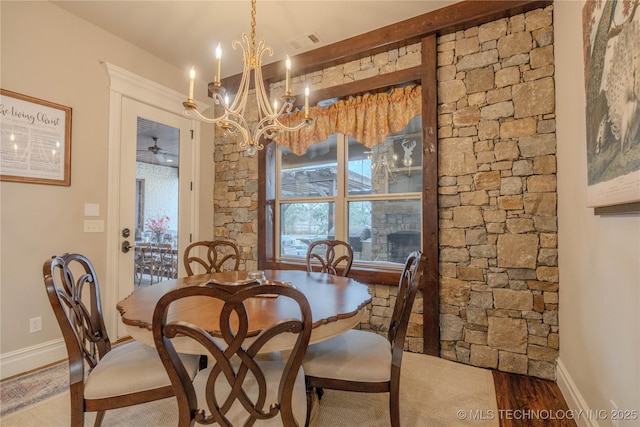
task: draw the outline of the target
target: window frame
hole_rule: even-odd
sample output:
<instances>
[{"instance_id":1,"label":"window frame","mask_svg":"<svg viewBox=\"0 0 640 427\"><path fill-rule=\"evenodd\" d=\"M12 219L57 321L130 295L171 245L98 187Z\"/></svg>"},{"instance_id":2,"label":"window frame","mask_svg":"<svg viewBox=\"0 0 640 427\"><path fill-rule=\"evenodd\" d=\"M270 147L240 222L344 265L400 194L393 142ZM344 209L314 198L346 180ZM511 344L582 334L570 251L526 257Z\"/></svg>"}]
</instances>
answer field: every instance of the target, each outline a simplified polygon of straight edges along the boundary
<instances>
[{"instance_id":1,"label":"window frame","mask_svg":"<svg viewBox=\"0 0 640 427\"><path fill-rule=\"evenodd\" d=\"M275 223L275 262L297 263L306 258L298 256L281 256L281 231L282 205L298 203L333 203L335 215L334 228L334 235L337 240L349 241L347 234L349 227L349 203L363 201L384 201L405 200L409 199L419 201L421 208L421 218L423 214L422 192L416 192L349 195L347 177L348 173L349 149L350 136L336 133L336 169L338 170L335 195L330 196L282 197L281 178L282 163L281 148L277 146L276 157L276 172L275 176L276 182ZM355 260L351 269L370 268L383 271L401 272L404 264L393 262L382 265L375 265L375 261ZM421 247L423 234L421 219L420 229Z\"/></svg>"}]
</instances>

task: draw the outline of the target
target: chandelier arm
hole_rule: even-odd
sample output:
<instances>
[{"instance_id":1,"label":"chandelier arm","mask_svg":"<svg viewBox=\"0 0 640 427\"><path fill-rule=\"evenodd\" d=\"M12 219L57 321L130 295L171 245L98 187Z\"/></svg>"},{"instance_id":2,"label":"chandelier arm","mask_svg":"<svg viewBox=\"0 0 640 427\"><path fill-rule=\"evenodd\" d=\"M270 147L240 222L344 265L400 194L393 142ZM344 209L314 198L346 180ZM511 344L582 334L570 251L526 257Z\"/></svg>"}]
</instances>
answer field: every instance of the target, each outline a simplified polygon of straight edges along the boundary
<instances>
[{"instance_id":1,"label":"chandelier arm","mask_svg":"<svg viewBox=\"0 0 640 427\"><path fill-rule=\"evenodd\" d=\"M227 133L234 134L239 131L245 140L250 138L250 136L246 122L242 116L232 113L234 112L227 113L217 118L213 118L207 117L195 109L188 109L183 112L183 115L189 118L193 118L192 115L196 116L198 120L207 123L233 128L234 129L226 129Z\"/></svg>"},{"instance_id":2,"label":"chandelier arm","mask_svg":"<svg viewBox=\"0 0 640 427\"><path fill-rule=\"evenodd\" d=\"M290 113L293 106L293 104L291 102L285 101L280 107L278 111L276 112L275 116L278 117L284 114L285 113Z\"/></svg>"},{"instance_id":3,"label":"chandelier arm","mask_svg":"<svg viewBox=\"0 0 640 427\"><path fill-rule=\"evenodd\" d=\"M209 123L217 124L219 121L219 119L206 117L201 113L195 109L185 109L184 114L187 117L192 118L192 115L196 116L197 119L204 122Z\"/></svg>"},{"instance_id":4,"label":"chandelier arm","mask_svg":"<svg viewBox=\"0 0 640 427\"><path fill-rule=\"evenodd\" d=\"M276 138L280 131L277 127L271 126L270 126L260 130L261 131L255 135L260 138L264 137L269 140L277 140L277 138Z\"/></svg>"},{"instance_id":5,"label":"chandelier arm","mask_svg":"<svg viewBox=\"0 0 640 427\"><path fill-rule=\"evenodd\" d=\"M216 105L219 105L223 110L222 116L217 119L220 122L224 122L232 120L237 122L237 117L243 117L238 112L228 106L224 99L223 99L221 94L215 93L214 97Z\"/></svg>"},{"instance_id":6,"label":"chandelier arm","mask_svg":"<svg viewBox=\"0 0 640 427\"><path fill-rule=\"evenodd\" d=\"M251 78L251 68L249 65L251 61L251 54L249 50L249 41L247 35L243 33L241 42L235 39L232 44L234 51L239 45L243 53L243 61L245 62L240 83L238 87L238 90L229 109L240 114L244 113L248 96Z\"/></svg>"},{"instance_id":7,"label":"chandelier arm","mask_svg":"<svg viewBox=\"0 0 640 427\"><path fill-rule=\"evenodd\" d=\"M269 139L275 139L277 133L284 131L293 132L301 129L309 125L309 121L305 120L295 126L290 127L283 125L276 117L273 122L261 128L257 128L254 134L254 140L258 142L263 135Z\"/></svg>"},{"instance_id":8,"label":"chandelier arm","mask_svg":"<svg viewBox=\"0 0 640 427\"><path fill-rule=\"evenodd\" d=\"M270 56L272 56L273 52L271 48L265 45L265 41L261 39L258 44L255 54L256 62L256 66L254 70L256 96L261 117L263 114L274 118L274 113L268 98L267 93L262 75L262 71L261 67L262 57L265 52Z\"/></svg>"},{"instance_id":9,"label":"chandelier arm","mask_svg":"<svg viewBox=\"0 0 640 427\"><path fill-rule=\"evenodd\" d=\"M277 114L274 114L273 110L268 98L266 97L266 93L264 87L260 82L260 80L256 80L256 97L257 107L259 111L259 117L275 118Z\"/></svg>"},{"instance_id":10,"label":"chandelier arm","mask_svg":"<svg viewBox=\"0 0 640 427\"><path fill-rule=\"evenodd\" d=\"M256 142L260 141L263 135L271 139L272 139L279 130L278 126L273 123L273 119L270 117L264 117L258 124L255 128L253 135L253 140Z\"/></svg>"},{"instance_id":11,"label":"chandelier arm","mask_svg":"<svg viewBox=\"0 0 640 427\"><path fill-rule=\"evenodd\" d=\"M231 135L233 135L237 132L238 132L242 135L241 140L240 146L243 147L247 144L243 145L244 141L246 141L250 139L250 135L247 127L242 125L235 121L232 120L228 122L228 126L229 126L234 129L233 130L229 129L226 129L225 132Z\"/></svg>"},{"instance_id":12,"label":"chandelier arm","mask_svg":"<svg viewBox=\"0 0 640 427\"><path fill-rule=\"evenodd\" d=\"M227 117L227 121L234 127L238 128L242 131L243 135L249 135L249 130L248 132L249 127L243 115L237 113L232 111L230 111Z\"/></svg>"},{"instance_id":13,"label":"chandelier arm","mask_svg":"<svg viewBox=\"0 0 640 427\"><path fill-rule=\"evenodd\" d=\"M216 118L216 122L218 122L222 123L228 120L228 116L230 115L231 111L226 104L221 92L215 92L214 95L214 101L215 105L219 106L223 111L222 115L220 117Z\"/></svg>"},{"instance_id":14,"label":"chandelier arm","mask_svg":"<svg viewBox=\"0 0 640 427\"><path fill-rule=\"evenodd\" d=\"M291 113L292 110L294 105L292 102L288 101L284 103L283 102L282 111L279 115L278 113L279 116L285 113Z\"/></svg>"},{"instance_id":15,"label":"chandelier arm","mask_svg":"<svg viewBox=\"0 0 640 427\"><path fill-rule=\"evenodd\" d=\"M311 120L309 119L304 120L299 123L298 125L290 127L284 125L277 119L276 118L274 125L274 127L277 123L277 125L280 129L284 131L291 132L297 131L311 124Z\"/></svg>"}]
</instances>

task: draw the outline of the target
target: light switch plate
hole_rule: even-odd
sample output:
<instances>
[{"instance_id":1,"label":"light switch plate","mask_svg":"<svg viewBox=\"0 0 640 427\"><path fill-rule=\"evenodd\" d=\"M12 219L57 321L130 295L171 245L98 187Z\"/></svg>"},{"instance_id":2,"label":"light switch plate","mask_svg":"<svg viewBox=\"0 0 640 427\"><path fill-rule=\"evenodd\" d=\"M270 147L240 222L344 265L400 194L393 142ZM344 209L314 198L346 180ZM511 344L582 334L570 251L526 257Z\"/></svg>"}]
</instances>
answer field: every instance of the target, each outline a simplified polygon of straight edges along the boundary
<instances>
[{"instance_id":1,"label":"light switch plate","mask_svg":"<svg viewBox=\"0 0 640 427\"><path fill-rule=\"evenodd\" d=\"M91 217L95 217L99 216L100 205L96 203L85 203L84 208L84 216Z\"/></svg>"},{"instance_id":2,"label":"light switch plate","mask_svg":"<svg viewBox=\"0 0 640 427\"><path fill-rule=\"evenodd\" d=\"M104 232L104 221L102 220L84 220L84 232Z\"/></svg>"}]
</instances>

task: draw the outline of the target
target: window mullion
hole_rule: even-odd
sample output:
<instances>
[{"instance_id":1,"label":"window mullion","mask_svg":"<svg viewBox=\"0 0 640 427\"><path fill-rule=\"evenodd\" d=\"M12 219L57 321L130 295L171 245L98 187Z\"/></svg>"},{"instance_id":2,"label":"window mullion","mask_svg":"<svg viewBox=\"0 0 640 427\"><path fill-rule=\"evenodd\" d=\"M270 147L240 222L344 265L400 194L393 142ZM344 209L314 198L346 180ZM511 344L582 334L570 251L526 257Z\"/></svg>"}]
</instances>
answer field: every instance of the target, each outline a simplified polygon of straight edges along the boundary
<instances>
[{"instance_id":1,"label":"window mullion","mask_svg":"<svg viewBox=\"0 0 640 427\"><path fill-rule=\"evenodd\" d=\"M346 177L348 172L347 153L347 136L339 133L337 141L338 145L337 155L338 173L337 192L335 200L335 215L334 222L336 229L336 239L342 240L348 242L349 240L347 234L348 211L347 204L347 182Z\"/></svg>"},{"instance_id":2,"label":"window mullion","mask_svg":"<svg viewBox=\"0 0 640 427\"><path fill-rule=\"evenodd\" d=\"M276 189L275 194L274 215L275 229L276 233L274 233L275 247L275 254L276 259L280 259L282 241L281 243L281 204L282 203L281 196L281 164L282 166L281 157L281 152L278 146L275 151L276 163L275 172L275 187Z\"/></svg>"}]
</instances>

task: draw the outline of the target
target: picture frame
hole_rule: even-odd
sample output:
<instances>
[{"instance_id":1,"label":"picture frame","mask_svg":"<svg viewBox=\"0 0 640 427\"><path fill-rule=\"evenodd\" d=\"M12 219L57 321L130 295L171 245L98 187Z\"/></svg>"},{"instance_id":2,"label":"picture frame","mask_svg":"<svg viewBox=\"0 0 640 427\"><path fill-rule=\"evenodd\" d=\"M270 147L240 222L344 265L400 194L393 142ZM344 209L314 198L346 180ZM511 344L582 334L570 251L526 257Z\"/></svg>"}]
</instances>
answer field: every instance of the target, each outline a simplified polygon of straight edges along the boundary
<instances>
[{"instance_id":1,"label":"picture frame","mask_svg":"<svg viewBox=\"0 0 640 427\"><path fill-rule=\"evenodd\" d=\"M594 208L595 215L627 214L640 213L640 95L638 91L637 72L640 68L640 61L635 53L640 42L640 0L629 2L586 2L583 8L583 44L585 68L587 168L587 206Z\"/></svg>"},{"instance_id":2,"label":"picture frame","mask_svg":"<svg viewBox=\"0 0 640 427\"><path fill-rule=\"evenodd\" d=\"M0 158L0 181L66 186L71 184L71 132L72 110L73 108L0 88L0 148L2 156Z\"/></svg>"}]
</instances>

